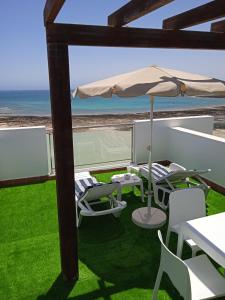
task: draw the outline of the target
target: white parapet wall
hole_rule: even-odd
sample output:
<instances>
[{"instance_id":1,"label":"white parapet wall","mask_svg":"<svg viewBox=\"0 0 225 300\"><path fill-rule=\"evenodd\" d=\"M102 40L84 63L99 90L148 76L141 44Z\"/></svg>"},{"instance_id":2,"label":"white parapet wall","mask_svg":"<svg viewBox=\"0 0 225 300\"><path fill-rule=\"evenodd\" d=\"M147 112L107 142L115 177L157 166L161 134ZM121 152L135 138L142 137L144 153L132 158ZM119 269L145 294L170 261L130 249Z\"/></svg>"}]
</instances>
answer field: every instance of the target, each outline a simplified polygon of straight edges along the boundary
<instances>
[{"instance_id":1,"label":"white parapet wall","mask_svg":"<svg viewBox=\"0 0 225 300\"><path fill-rule=\"evenodd\" d=\"M173 128L169 128L168 133L169 139L170 141L168 145L168 156L167 156L170 161L174 161L184 166L189 169L198 169L200 170L211 169L211 172L204 174L203 176L208 179L224 187L225 187L225 139L211 135L179 127L175 127Z\"/></svg>"},{"instance_id":2,"label":"white parapet wall","mask_svg":"<svg viewBox=\"0 0 225 300\"><path fill-rule=\"evenodd\" d=\"M9 128L4 128L0 129L0 180L6 180L24 178L48 175L49 170L48 165L47 143L46 138L46 132L45 127L40 126L38 127L31 127Z\"/></svg>"},{"instance_id":3,"label":"white parapet wall","mask_svg":"<svg viewBox=\"0 0 225 300\"><path fill-rule=\"evenodd\" d=\"M188 129L203 132L201 133L212 134L213 128L213 124L214 120L213 116L193 116L191 117L165 118L166 119L154 119L153 124L153 148L152 152L153 160L169 160L169 154L168 145L170 144L169 129L172 127L183 127ZM150 120L142 120L140 121L134 121L133 134L133 150L132 159L135 164L144 163L148 161L148 153L147 147L150 142Z\"/></svg>"},{"instance_id":4,"label":"white parapet wall","mask_svg":"<svg viewBox=\"0 0 225 300\"><path fill-rule=\"evenodd\" d=\"M167 160L174 161L181 164L190 169L212 169L211 173L205 175L206 178L224 187L225 187L225 169L224 165L225 149L225 139L211 135L213 130L213 122L214 120L212 116L195 116L193 117L188 117L157 119L154 120L153 137L153 160ZM50 161L49 154L53 155L52 150L48 146L45 127L29 127L0 129L0 181L5 180L45 176L49 174L50 166ZM148 152L147 147L150 142L150 123L148 119L141 121L134 121L132 141L132 161L136 163L146 163L148 160ZM111 151L116 158L125 159L130 146L130 140L127 140L130 135L126 135L126 139L120 135L116 135L113 144L111 139L112 135L107 135L107 141L108 148L103 151L108 154L99 160L102 164L104 160L111 160L112 155L106 150ZM84 135L85 139L84 143L90 142L90 136ZM82 144L85 150L90 150L90 145ZM98 143L95 150L91 149L91 151L97 151L99 144ZM105 148L106 140L102 139L104 146ZM79 153L86 153L81 148ZM75 151L75 156L79 156L78 151ZM93 159L89 162L87 163L93 163ZM76 145L73 146L77 150ZM123 139L118 140L119 137Z\"/></svg>"}]
</instances>

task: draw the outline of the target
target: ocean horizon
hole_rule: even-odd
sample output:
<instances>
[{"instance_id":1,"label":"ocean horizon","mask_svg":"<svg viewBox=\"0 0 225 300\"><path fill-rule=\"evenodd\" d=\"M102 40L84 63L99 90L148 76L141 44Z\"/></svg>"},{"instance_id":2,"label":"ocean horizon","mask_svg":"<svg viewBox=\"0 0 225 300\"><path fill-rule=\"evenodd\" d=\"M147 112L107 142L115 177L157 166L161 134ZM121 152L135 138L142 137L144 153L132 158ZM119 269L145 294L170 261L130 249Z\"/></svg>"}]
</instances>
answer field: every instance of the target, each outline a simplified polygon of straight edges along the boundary
<instances>
[{"instance_id":1,"label":"ocean horizon","mask_svg":"<svg viewBox=\"0 0 225 300\"><path fill-rule=\"evenodd\" d=\"M50 116L51 114L49 90L20 90L18 91L0 91L0 116ZM128 98L121 98L114 96L111 98L103 98L99 97L84 99L75 98L74 100L71 96L72 115L92 115L117 114L140 113L149 111L149 97L145 96ZM155 97L154 111L186 110L188 109L212 107L225 105L225 98L204 98L180 96L181 97Z\"/></svg>"}]
</instances>

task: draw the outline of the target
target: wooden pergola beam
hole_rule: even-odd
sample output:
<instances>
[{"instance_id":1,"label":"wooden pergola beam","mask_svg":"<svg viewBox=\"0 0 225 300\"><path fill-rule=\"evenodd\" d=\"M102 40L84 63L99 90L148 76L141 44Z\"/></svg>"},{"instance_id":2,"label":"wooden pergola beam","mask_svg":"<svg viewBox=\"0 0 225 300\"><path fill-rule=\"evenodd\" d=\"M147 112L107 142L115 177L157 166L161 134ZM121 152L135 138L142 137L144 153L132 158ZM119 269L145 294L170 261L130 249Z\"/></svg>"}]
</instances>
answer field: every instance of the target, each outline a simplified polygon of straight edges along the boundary
<instances>
[{"instance_id":1,"label":"wooden pergola beam","mask_svg":"<svg viewBox=\"0 0 225 300\"><path fill-rule=\"evenodd\" d=\"M215 0L195 8L169 18L164 20L163 23L163 28L166 29L181 29L189 27L196 25L216 19L225 16L225 1L223 0Z\"/></svg>"},{"instance_id":2,"label":"wooden pergola beam","mask_svg":"<svg viewBox=\"0 0 225 300\"><path fill-rule=\"evenodd\" d=\"M211 32L225 32L225 20L220 20L222 21L215 22L211 24Z\"/></svg>"},{"instance_id":3,"label":"wooden pergola beam","mask_svg":"<svg viewBox=\"0 0 225 300\"><path fill-rule=\"evenodd\" d=\"M139 28L117 27L86 25L65 24L55 23L47 25L47 38L48 42L65 43L69 45L92 46L123 47L146 48L173 48L188 49L225 50L225 34L223 33L188 31L167 30L159 29L147 29Z\"/></svg>"},{"instance_id":4,"label":"wooden pergola beam","mask_svg":"<svg viewBox=\"0 0 225 300\"><path fill-rule=\"evenodd\" d=\"M120 8L109 16L108 17L108 25L113 26L122 26L127 24L145 15L150 12L155 10L175 0L131 0L125 5Z\"/></svg>"},{"instance_id":5,"label":"wooden pergola beam","mask_svg":"<svg viewBox=\"0 0 225 300\"><path fill-rule=\"evenodd\" d=\"M47 0L45 5L44 12L44 20L45 26L48 23L53 23L59 12L63 5L65 1L66 0Z\"/></svg>"}]
</instances>

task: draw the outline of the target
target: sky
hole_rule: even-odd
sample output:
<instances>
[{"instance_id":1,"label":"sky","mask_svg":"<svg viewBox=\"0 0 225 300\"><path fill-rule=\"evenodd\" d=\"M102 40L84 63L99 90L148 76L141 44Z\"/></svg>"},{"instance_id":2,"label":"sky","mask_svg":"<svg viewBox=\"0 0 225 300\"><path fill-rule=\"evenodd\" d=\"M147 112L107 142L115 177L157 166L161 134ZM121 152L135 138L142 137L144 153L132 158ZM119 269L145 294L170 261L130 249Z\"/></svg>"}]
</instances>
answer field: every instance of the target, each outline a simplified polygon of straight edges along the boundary
<instances>
[{"instance_id":1,"label":"sky","mask_svg":"<svg viewBox=\"0 0 225 300\"><path fill-rule=\"evenodd\" d=\"M0 0L0 34L1 38L0 47L0 90L32 90L49 89L47 57L45 33L45 29L43 23L43 9L45 4L45 0ZM70 62L71 89L75 88L77 85L86 83L136 69L151 65L157 65L170 68L207 75L215 78L225 79L225 51L218 51L159 49L142 49L94 47L82 47L74 46L69 48ZM63 23L86 24L107 25L107 16L129 1L125 0L67 0L55 21ZM162 28L162 21L164 19L199 5L209 2L209 0L175 0L175 1L129 24L128 26L148 28ZM209 31L210 23L201 25L190 28L193 30L198 30Z\"/></svg>"}]
</instances>

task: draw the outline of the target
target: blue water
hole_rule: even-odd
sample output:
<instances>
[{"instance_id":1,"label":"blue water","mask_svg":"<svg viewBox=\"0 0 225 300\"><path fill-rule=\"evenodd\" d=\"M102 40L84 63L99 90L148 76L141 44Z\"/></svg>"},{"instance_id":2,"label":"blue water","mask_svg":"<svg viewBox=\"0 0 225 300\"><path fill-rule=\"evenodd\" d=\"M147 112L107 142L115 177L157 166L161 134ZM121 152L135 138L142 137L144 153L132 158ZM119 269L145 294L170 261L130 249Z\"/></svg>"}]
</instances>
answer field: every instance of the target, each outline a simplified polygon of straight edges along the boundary
<instances>
[{"instance_id":1,"label":"blue water","mask_svg":"<svg viewBox=\"0 0 225 300\"><path fill-rule=\"evenodd\" d=\"M50 107L49 91L0 91L0 115L41 116L46 116L51 114ZM110 99L106 99L98 97L86 99L74 99L71 101L73 114L83 115L86 114L114 114L133 113L149 111L149 99L147 95L142 97L128 98L122 98L114 97ZM157 97L155 101L154 108L155 111L164 110L175 110L192 108L216 106L225 105L225 99L207 98L177 97Z\"/></svg>"}]
</instances>

